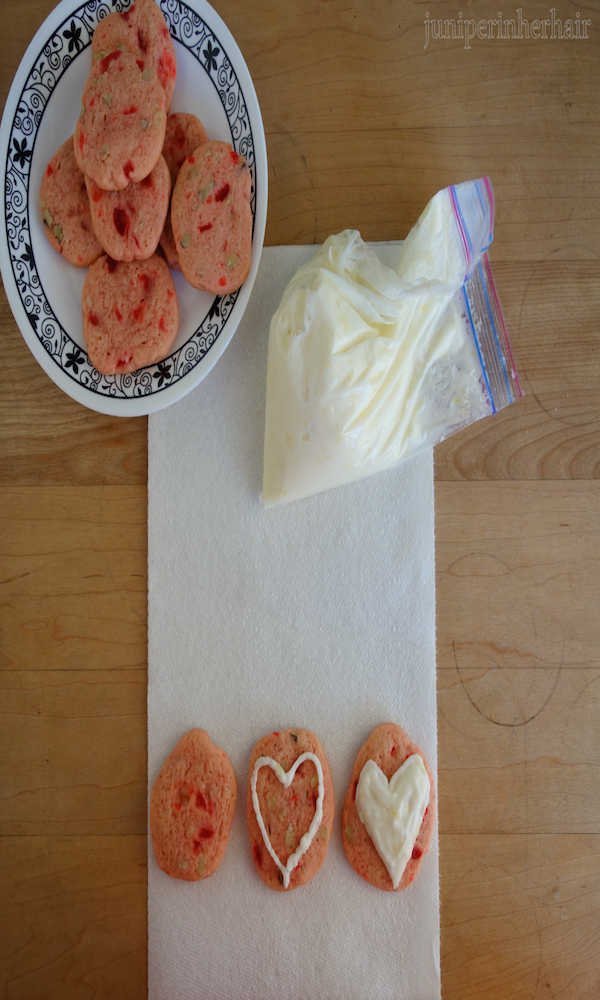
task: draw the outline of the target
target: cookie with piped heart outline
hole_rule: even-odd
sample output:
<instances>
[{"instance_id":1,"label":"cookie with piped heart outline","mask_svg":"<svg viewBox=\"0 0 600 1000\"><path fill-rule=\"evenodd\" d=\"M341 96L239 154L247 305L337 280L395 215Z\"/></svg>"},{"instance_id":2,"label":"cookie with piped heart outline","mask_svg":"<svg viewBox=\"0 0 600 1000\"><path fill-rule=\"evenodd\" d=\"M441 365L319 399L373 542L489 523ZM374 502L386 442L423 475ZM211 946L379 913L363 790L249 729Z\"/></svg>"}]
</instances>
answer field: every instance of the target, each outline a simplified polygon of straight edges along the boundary
<instances>
[{"instance_id":1,"label":"cookie with piped heart outline","mask_svg":"<svg viewBox=\"0 0 600 1000\"><path fill-rule=\"evenodd\" d=\"M413 743L402 728L392 723L384 723L374 729L356 757L342 813L342 831L344 847L350 864L361 877L374 886L385 891L401 891L411 884L418 872L430 845L435 823L436 798L433 776L426 758L421 749Z\"/></svg>"},{"instance_id":2,"label":"cookie with piped heart outline","mask_svg":"<svg viewBox=\"0 0 600 1000\"><path fill-rule=\"evenodd\" d=\"M253 862L260 877L271 889L287 891L305 884L315 875L325 860L333 825L335 806L330 768L322 746L315 734L298 728L269 733L255 745L250 759L247 792L247 819Z\"/></svg>"}]
</instances>

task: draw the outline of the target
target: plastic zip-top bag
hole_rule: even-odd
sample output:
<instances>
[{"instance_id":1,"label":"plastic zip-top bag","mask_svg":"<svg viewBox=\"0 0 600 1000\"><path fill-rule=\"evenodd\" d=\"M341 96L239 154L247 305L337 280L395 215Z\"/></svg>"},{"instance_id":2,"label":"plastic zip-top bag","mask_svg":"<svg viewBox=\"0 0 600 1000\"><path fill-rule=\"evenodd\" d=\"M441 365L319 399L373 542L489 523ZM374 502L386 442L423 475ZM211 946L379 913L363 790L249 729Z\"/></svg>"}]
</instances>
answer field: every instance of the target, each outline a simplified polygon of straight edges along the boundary
<instances>
[{"instance_id":1,"label":"plastic zip-top bag","mask_svg":"<svg viewBox=\"0 0 600 1000\"><path fill-rule=\"evenodd\" d=\"M401 247L397 270L385 266L356 231L348 230L329 238L306 265L301 267L287 287L270 327L265 428L263 500L266 507L289 502L387 469L480 418L494 413L522 395L486 251L493 237L494 195L488 177L446 188L433 197Z\"/></svg>"}]
</instances>

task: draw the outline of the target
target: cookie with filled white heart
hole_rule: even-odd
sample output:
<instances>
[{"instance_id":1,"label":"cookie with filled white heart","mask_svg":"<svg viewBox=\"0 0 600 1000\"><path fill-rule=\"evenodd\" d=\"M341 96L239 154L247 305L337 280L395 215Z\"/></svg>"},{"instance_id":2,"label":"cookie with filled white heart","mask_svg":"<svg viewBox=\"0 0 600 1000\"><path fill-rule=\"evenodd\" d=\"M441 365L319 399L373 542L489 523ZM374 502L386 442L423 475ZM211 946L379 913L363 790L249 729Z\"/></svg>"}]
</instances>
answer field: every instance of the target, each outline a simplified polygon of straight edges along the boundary
<instances>
[{"instance_id":1,"label":"cookie with filled white heart","mask_svg":"<svg viewBox=\"0 0 600 1000\"><path fill-rule=\"evenodd\" d=\"M333 826L335 805L330 768L322 745L313 733L300 729L289 729L271 733L262 738L255 746L250 759L247 794L247 819L253 862L260 877L270 888L280 891L297 888L310 880L319 870L325 859Z\"/></svg>"},{"instance_id":2,"label":"cookie with filled white heart","mask_svg":"<svg viewBox=\"0 0 600 1000\"><path fill-rule=\"evenodd\" d=\"M391 723L384 723L375 728L357 755L344 805L342 817L342 833L345 850L351 865L361 877L374 886L386 891L399 891L406 888L416 876L430 845L435 823L436 798L433 777L425 755L410 739L403 729Z\"/></svg>"},{"instance_id":3,"label":"cookie with filled white heart","mask_svg":"<svg viewBox=\"0 0 600 1000\"><path fill-rule=\"evenodd\" d=\"M214 873L223 859L232 821L236 799L237 787L233 768L226 754L211 741L207 733L200 729L193 729L183 736L165 762L153 786L150 801L150 825L154 851L159 866L171 877L189 881L197 881L208 877Z\"/></svg>"}]
</instances>

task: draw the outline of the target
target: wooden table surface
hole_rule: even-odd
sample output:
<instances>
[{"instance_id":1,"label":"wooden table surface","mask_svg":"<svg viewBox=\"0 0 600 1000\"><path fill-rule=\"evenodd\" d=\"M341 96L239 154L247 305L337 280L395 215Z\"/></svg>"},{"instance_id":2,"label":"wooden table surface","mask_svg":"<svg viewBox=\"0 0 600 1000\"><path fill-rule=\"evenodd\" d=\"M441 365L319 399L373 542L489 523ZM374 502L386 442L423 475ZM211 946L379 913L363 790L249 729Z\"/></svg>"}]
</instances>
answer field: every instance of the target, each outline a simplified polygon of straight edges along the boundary
<instances>
[{"instance_id":1,"label":"wooden table surface","mask_svg":"<svg viewBox=\"0 0 600 1000\"><path fill-rule=\"evenodd\" d=\"M441 886L443 996L448 1000L596 1000L600 995L600 686L598 588L600 569L600 110L600 5L555 1L553 16L588 38L452 39L460 8L439 0L428 3L391 0L217 0L214 4L238 42L253 76L266 126L270 184L266 244L317 243L344 227L358 228L366 240L402 239L436 189L488 173L495 186L498 213L491 256L525 396L508 409L465 430L435 449ZM146 994L146 534L147 420L98 416L61 393L37 365L22 338L1 290L0 485L1 551L0 728L0 998L143 998ZM1 1L0 54L2 106L27 43L54 5L53 0ZM496 0L468 0L463 19L497 19ZM530 25L542 21L552 13L536 0L522 10ZM518 19L516 5L500 13Z\"/></svg>"}]
</instances>

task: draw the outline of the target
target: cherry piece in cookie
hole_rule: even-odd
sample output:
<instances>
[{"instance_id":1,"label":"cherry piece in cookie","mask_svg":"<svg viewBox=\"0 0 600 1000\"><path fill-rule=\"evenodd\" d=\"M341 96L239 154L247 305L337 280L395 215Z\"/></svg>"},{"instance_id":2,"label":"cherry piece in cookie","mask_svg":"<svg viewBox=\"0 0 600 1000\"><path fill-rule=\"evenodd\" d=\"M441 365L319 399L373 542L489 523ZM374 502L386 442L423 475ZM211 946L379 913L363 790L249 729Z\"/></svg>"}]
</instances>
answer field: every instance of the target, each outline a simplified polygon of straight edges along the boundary
<instances>
[{"instance_id":1,"label":"cherry piece in cookie","mask_svg":"<svg viewBox=\"0 0 600 1000\"><path fill-rule=\"evenodd\" d=\"M103 250L94 233L84 176L76 163L72 135L57 151L46 167L40 187L39 203L45 234L53 248L62 254L67 261L77 267L88 267L102 255Z\"/></svg>"},{"instance_id":2,"label":"cherry piece in cookie","mask_svg":"<svg viewBox=\"0 0 600 1000\"><path fill-rule=\"evenodd\" d=\"M253 861L259 876L271 888L280 891L297 888L310 880L318 871L325 859L333 826L334 812L334 796L330 769L322 745L313 733L299 729L273 732L259 741L252 752L249 768L247 795L247 820Z\"/></svg>"},{"instance_id":3,"label":"cherry piece in cookie","mask_svg":"<svg viewBox=\"0 0 600 1000\"><path fill-rule=\"evenodd\" d=\"M183 736L165 762L153 786L150 799L150 826L155 856L161 869L173 878L195 881L209 877L217 870L224 856L234 811L237 789L233 768L226 754L211 741L207 733L200 729L193 729Z\"/></svg>"},{"instance_id":4,"label":"cherry piece in cookie","mask_svg":"<svg viewBox=\"0 0 600 1000\"><path fill-rule=\"evenodd\" d=\"M123 374L157 363L169 353L178 329L179 309L173 278L165 261L156 254L145 261L118 262L107 256L101 257L89 270L83 285L82 300L83 332L90 361L99 372L106 375Z\"/></svg>"},{"instance_id":5,"label":"cherry piece in cookie","mask_svg":"<svg viewBox=\"0 0 600 1000\"><path fill-rule=\"evenodd\" d=\"M433 777L425 756L400 727L389 722L375 728L357 755L344 805L342 817L342 836L348 860L360 876L376 887L386 891L404 890L414 879L428 850L434 829L436 801Z\"/></svg>"}]
</instances>

